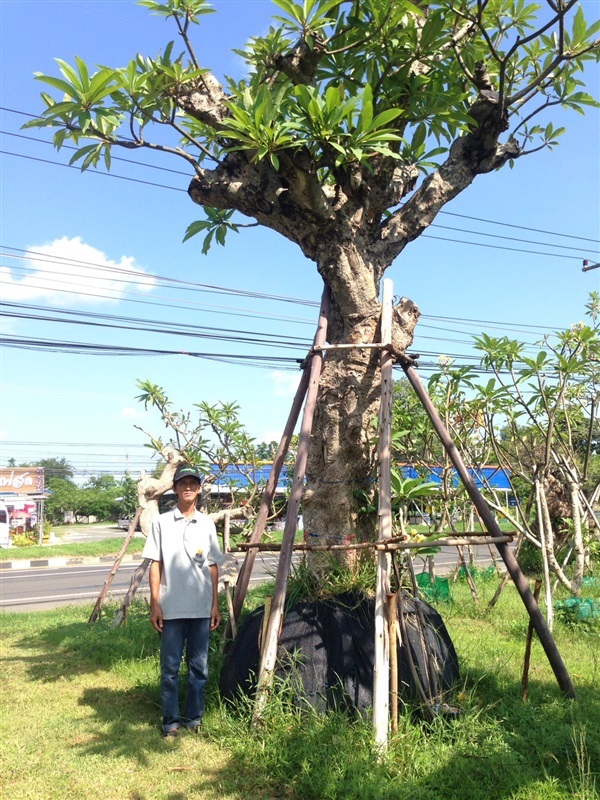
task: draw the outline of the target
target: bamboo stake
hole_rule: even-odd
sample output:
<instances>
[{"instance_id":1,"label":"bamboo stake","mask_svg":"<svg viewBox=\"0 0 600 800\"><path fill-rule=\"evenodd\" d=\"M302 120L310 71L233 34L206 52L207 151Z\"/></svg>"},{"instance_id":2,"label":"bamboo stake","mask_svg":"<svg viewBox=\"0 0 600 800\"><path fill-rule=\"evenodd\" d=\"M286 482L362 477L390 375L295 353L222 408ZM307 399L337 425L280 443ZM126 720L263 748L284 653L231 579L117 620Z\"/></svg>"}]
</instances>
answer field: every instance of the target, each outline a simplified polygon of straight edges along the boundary
<instances>
[{"instance_id":1,"label":"bamboo stake","mask_svg":"<svg viewBox=\"0 0 600 800\"><path fill-rule=\"evenodd\" d=\"M398 624L397 603L397 597L394 593L387 596L387 605L389 613L388 622L390 649L390 690L391 724L392 732L397 732L398 728L398 659L397 628Z\"/></svg>"},{"instance_id":2,"label":"bamboo stake","mask_svg":"<svg viewBox=\"0 0 600 800\"><path fill-rule=\"evenodd\" d=\"M238 620L247 592L256 557L258 551L253 546L259 543L262 537L279 478L300 413L309 387L311 363L310 359L304 368L281 439L264 492L248 545L253 548L248 551L239 573L234 594L233 605L234 613L232 619ZM325 286L322 296L320 317L322 316L324 304L329 302L329 290ZM232 622L228 621L225 632L225 641L231 638L232 630ZM316 343L319 333L318 327L314 342Z\"/></svg>"},{"instance_id":3,"label":"bamboo stake","mask_svg":"<svg viewBox=\"0 0 600 800\"><path fill-rule=\"evenodd\" d=\"M302 493L312 426L323 359L322 354L316 353L312 356L310 367L310 378L299 438L298 450L291 489L289 498L282 544L268 624L265 648L261 662L253 718L253 725L259 721L266 699L266 695L274 674L280 628L282 623L288 578L291 562L299 508ZM318 327L314 344L319 345L326 341L327 319L329 307L329 292L324 290Z\"/></svg>"},{"instance_id":4,"label":"bamboo stake","mask_svg":"<svg viewBox=\"0 0 600 800\"><path fill-rule=\"evenodd\" d=\"M259 652L262 659L263 656L267 639L267 628L271 610L272 596L266 596L265 599L263 618L260 633Z\"/></svg>"},{"instance_id":5,"label":"bamboo stake","mask_svg":"<svg viewBox=\"0 0 600 800\"><path fill-rule=\"evenodd\" d=\"M533 631L533 625L530 618L528 628L524 660L524 664L522 680L523 695L522 696L523 700L526 701L528 697L528 682ZM538 578L535 582L535 586L533 595L537 603L542 583Z\"/></svg>"},{"instance_id":6,"label":"bamboo stake","mask_svg":"<svg viewBox=\"0 0 600 800\"><path fill-rule=\"evenodd\" d=\"M571 698L576 698L575 688L549 629L527 582L511 550L506 544L497 542L497 548L532 620L535 629L562 691ZM472 501L480 514L486 528L491 535L500 536L501 531L485 500L477 488L449 434L414 368L404 361L401 366L422 403L454 465Z\"/></svg>"},{"instance_id":7,"label":"bamboo stake","mask_svg":"<svg viewBox=\"0 0 600 800\"><path fill-rule=\"evenodd\" d=\"M141 508L138 508L134 517L130 522L128 531L123 543L116 557L112 568L101 590L89 619L87 623L92 623L98 620L101 614L101 610L113 580L118 570L130 542L134 535L141 513Z\"/></svg>"},{"instance_id":8,"label":"bamboo stake","mask_svg":"<svg viewBox=\"0 0 600 800\"><path fill-rule=\"evenodd\" d=\"M377 579L375 603L375 649L373 683L373 720L375 744L383 751L387 748L389 724L390 643L386 621L386 601L390 591L390 558L388 552L378 550L377 567ZM379 421L378 457L379 499L378 509L379 521L379 542L384 541L392 537L391 488L391 458L393 379L393 356L388 350L383 350L380 357L381 369L381 399ZM393 285L390 280L383 280L381 324L381 345L392 344L392 317Z\"/></svg>"},{"instance_id":9,"label":"bamboo stake","mask_svg":"<svg viewBox=\"0 0 600 800\"><path fill-rule=\"evenodd\" d=\"M547 527L547 521L544 511L542 494L543 490L541 481L537 479L535 480L537 511L540 537L542 548L541 547L546 601L546 610L547 622L549 630L553 631L553 610L552 591L548 556Z\"/></svg>"},{"instance_id":10,"label":"bamboo stake","mask_svg":"<svg viewBox=\"0 0 600 800\"><path fill-rule=\"evenodd\" d=\"M311 545L304 543L297 543L293 544L293 550L305 552L312 551L344 551L370 549L378 551L417 550L430 547L431 543L388 540L384 542L366 542L339 544ZM263 552L278 552L282 549L282 545L273 543L263 543L252 545L245 543L242 543L231 549L232 553L245 551L250 548ZM434 539L435 546L454 547L467 545L469 541L463 538ZM513 536L509 534L497 536L487 536L477 543L481 544L509 543L513 541Z\"/></svg>"}]
</instances>

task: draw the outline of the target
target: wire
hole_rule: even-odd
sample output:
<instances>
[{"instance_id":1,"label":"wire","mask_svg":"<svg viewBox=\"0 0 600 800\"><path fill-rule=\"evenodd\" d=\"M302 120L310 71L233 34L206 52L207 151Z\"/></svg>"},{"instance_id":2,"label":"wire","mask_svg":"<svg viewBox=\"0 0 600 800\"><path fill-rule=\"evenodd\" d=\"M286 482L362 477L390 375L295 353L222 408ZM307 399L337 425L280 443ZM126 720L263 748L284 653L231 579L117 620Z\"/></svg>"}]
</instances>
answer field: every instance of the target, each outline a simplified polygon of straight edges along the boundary
<instances>
[{"instance_id":1,"label":"wire","mask_svg":"<svg viewBox=\"0 0 600 800\"><path fill-rule=\"evenodd\" d=\"M422 233L420 238L441 240L457 244L473 245L493 249L506 250L512 252L518 252L527 254L570 259L580 261L581 257L559 254L528 250L521 248L514 248L503 246L452 239L445 237L438 237L426 233ZM187 190L182 189L124 176L95 170L93 174L101 175L150 186L188 193ZM29 160L75 169L80 169L74 165L70 165L37 157L28 156L0 149L0 153ZM546 243L546 246L555 246L550 243Z\"/></svg>"},{"instance_id":2,"label":"wire","mask_svg":"<svg viewBox=\"0 0 600 800\"><path fill-rule=\"evenodd\" d=\"M596 244L600 244L600 239L568 234L526 226L462 214L445 210L441 210L439 214L480 222L487 224L523 230L548 236L554 236L579 240ZM112 159L176 174L189 177L189 173L170 169L146 162L140 162L116 156ZM34 119L39 115L0 106L0 110ZM8 135L47 144L53 144L47 140L37 138L9 132L3 132ZM471 233L473 231L451 228L449 229ZM63 145L66 149L77 149L69 145ZM59 165L63 162L52 161L48 163ZM175 188L166 186L162 188ZM549 245L554 247L559 245Z\"/></svg>"},{"instance_id":3,"label":"wire","mask_svg":"<svg viewBox=\"0 0 600 800\"><path fill-rule=\"evenodd\" d=\"M225 332L221 329L192 325L183 326L177 323L160 323L149 320L122 317L115 315L111 315L88 312L70 311L63 309L47 309L43 307L12 303L0 302L0 313L6 317L34 320L57 323L81 325L122 330L128 330L158 333L168 335L179 335L223 341L254 344L259 346L286 347L301 347L305 349L310 346L310 340L297 337L291 337L285 338L276 334L230 329ZM34 310L49 310L69 316L79 315L88 318L84 320L46 316L2 310L5 306ZM105 322L94 322L89 319L102 319L107 320L144 323L141 325L109 324ZM154 327L158 324L178 326L176 330L166 328Z\"/></svg>"},{"instance_id":4,"label":"wire","mask_svg":"<svg viewBox=\"0 0 600 800\"><path fill-rule=\"evenodd\" d=\"M3 244L5 250L27 254L23 256L16 256L6 253L0 252L2 256L36 261L37 260L47 263L62 263L79 266L85 269L98 269L136 277L150 278L178 286L182 286L194 291L204 291L231 295L255 299L270 300L314 307L320 305L315 301L311 301L300 298L283 295L278 295L258 292L190 281L161 275L153 275L140 270L130 269L54 255L50 257L45 253L35 250L12 247Z\"/></svg>"},{"instance_id":5,"label":"wire","mask_svg":"<svg viewBox=\"0 0 600 800\"><path fill-rule=\"evenodd\" d=\"M289 357L267 356L240 354L220 354L182 350L171 350L151 348L142 348L112 345L30 338L0 335L0 345L21 349L50 352L71 353L93 355L126 356L160 356L181 355L228 363L247 364L254 366L277 366L283 369L296 365L302 360Z\"/></svg>"}]
</instances>

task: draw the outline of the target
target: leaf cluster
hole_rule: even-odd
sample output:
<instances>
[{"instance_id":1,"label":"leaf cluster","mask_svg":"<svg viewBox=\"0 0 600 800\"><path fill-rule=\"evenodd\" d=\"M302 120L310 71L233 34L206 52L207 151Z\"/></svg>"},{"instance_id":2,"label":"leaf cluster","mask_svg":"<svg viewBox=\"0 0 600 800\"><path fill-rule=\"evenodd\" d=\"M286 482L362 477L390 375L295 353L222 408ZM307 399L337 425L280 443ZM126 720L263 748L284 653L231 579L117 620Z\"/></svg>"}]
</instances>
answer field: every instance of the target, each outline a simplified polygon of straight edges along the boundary
<instances>
[{"instance_id":1,"label":"leaf cluster","mask_svg":"<svg viewBox=\"0 0 600 800\"><path fill-rule=\"evenodd\" d=\"M86 169L102 165L109 170L114 145L132 149L145 147L171 153L186 160L192 172L201 174L204 161L219 165L231 154L243 153L252 165L266 161L273 172L284 174L309 158L303 170L322 184L343 185L348 172L389 173L398 162L428 173L434 169L455 140L478 126L477 101L493 96L513 142L518 142L520 154L556 145L564 129L539 118L555 105L581 112L599 104L585 91L580 76L588 60L598 59L600 21L589 24L573 0L541 6L532 0L443 0L427 4L414 0L300 0L272 0L278 11L266 36L252 38L241 52L250 70L242 80L227 79L228 97L196 56L189 34L190 27L213 10L205 0L141 0L149 11L175 24L185 49L175 57L171 41L155 59L138 55L124 68L99 67L95 73L77 56L73 66L57 58L60 77L38 73L35 77L63 96L41 95L46 109L25 127L55 127L54 144L59 149L68 139L78 147L70 162ZM238 229L228 216L216 219L217 210L209 206L205 225L192 222L185 239L206 230L203 252L215 241L222 245L226 233ZM152 125L174 132L176 140L164 145L162 135L149 142L145 134ZM391 192L381 214L397 205L398 198ZM222 211L232 212L236 203L223 200Z\"/></svg>"}]
</instances>

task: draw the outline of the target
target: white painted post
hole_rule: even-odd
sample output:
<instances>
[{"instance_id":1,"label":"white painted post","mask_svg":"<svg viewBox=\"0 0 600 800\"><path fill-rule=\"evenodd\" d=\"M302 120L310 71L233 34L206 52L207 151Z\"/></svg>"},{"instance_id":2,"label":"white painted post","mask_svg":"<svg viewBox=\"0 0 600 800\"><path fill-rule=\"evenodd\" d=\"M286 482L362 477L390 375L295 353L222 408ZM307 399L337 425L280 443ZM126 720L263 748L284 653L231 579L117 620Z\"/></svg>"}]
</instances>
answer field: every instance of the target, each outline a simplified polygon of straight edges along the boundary
<instances>
[{"instance_id":1,"label":"white painted post","mask_svg":"<svg viewBox=\"0 0 600 800\"><path fill-rule=\"evenodd\" d=\"M389 635L386 617L386 604L387 596L390 592L390 554L381 550L377 555L377 581L375 607L375 656L373 686L373 719L375 744L383 751L387 748L389 721L390 666ZM378 450L379 472L379 541L389 539L392 534L391 493L391 443L393 384L393 358L390 352L382 348L381 355L381 404L379 418L379 441ZM382 345L391 344L392 338L392 313L393 285L391 281L386 279L383 284L381 327L381 341Z\"/></svg>"}]
</instances>

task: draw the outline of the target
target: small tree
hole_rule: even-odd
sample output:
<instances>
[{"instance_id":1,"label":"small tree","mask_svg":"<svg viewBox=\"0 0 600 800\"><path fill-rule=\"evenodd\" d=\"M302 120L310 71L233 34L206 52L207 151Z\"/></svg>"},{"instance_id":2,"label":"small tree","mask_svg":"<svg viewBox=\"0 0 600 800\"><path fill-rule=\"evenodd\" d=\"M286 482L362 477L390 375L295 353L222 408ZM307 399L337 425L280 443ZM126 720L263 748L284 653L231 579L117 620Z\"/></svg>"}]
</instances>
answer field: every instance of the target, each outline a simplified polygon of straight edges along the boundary
<instances>
[{"instance_id":1,"label":"small tree","mask_svg":"<svg viewBox=\"0 0 600 800\"><path fill-rule=\"evenodd\" d=\"M78 506L78 496L79 490L75 483L65 478L60 477L46 481L46 486L51 489L52 494L44 501L44 511L46 519L51 523L56 524L63 524L65 520L65 515L69 512L74 512Z\"/></svg>"},{"instance_id":2,"label":"small tree","mask_svg":"<svg viewBox=\"0 0 600 800\"><path fill-rule=\"evenodd\" d=\"M194 411L174 410L172 402L163 388L149 381L137 381L142 393L137 399L147 407L155 407L159 412L163 423L168 432L167 438L153 436L146 432L150 439L149 447L168 461L166 454L177 453L179 461L186 461L199 467L205 473L200 498L200 505L207 512L211 511L211 487L218 484L227 486L228 498L220 497L219 504L232 518L247 519L260 499L260 481L257 477L258 458L254 442L238 418L239 406L231 403L219 403L212 405L206 402L194 404Z\"/></svg>"},{"instance_id":3,"label":"small tree","mask_svg":"<svg viewBox=\"0 0 600 800\"><path fill-rule=\"evenodd\" d=\"M594 429L594 409L600 386L600 327L598 321L599 296L593 292L586 308L593 324L578 323L570 329L545 338L536 357L528 357L526 344L505 337L495 338L484 333L475 338L475 346L482 354L482 367L494 375L485 383L478 383L475 370L455 367L448 362L430 383L435 398L437 387L447 387L439 405L448 425L471 466L478 467L487 461L503 467L509 475L514 496L520 500L514 511L513 522L541 552L548 575L551 571L569 591L579 594L586 561L586 551L591 539L599 537L589 498L598 494L594 489L584 493L584 475ZM574 553L574 566L568 573L560 556L566 552ZM500 511L499 500L489 493L493 505Z\"/></svg>"},{"instance_id":4,"label":"small tree","mask_svg":"<svg viewBox=\"0 0 600 800\"><path fill-rule=\"evenodd\" d=\"M580 76L586 61L598 58L600 21L588 26L577 0L437 0L431 3L420 0L275 0L278 16L266 35L254 37L240 53L248 66L247 76L221 84L199 59L190 36L192 26L211 10L206 0L140 0L153 13L173 21L185 51L177 54L173 41L154 59L139 55L123 68L101 67L93 72L77 57L74 67L59 59L60 76L36 76L59 93L58 99L44 92L45 112L27 125L54 128L57 148L71 140L79 148L70 161L86 168L110 163L113 147L171 153L190 167L189 197L204 209L205 217L189 226L185 238L204 233L203 250L244 226L243 216L293 241L318 270L331 294L328 333L330 343L357 344L378 341L379 284L389 264L428 228L443 207L479 177L531 153L555 146L563 131L550 118L557 106L581 111L596 102L584 92ZM355 533L357 522L356 490L368 490L374 453L371 446L379 393L378 351L357 349L329 351L322 377L303 507L305 527L333 542L346 540ZM398 353L410 346L419 311L405 298L395 310L393 343ZM157 127L163 132L153 140L151 131Z\"/></svg>"}]
</instances>

